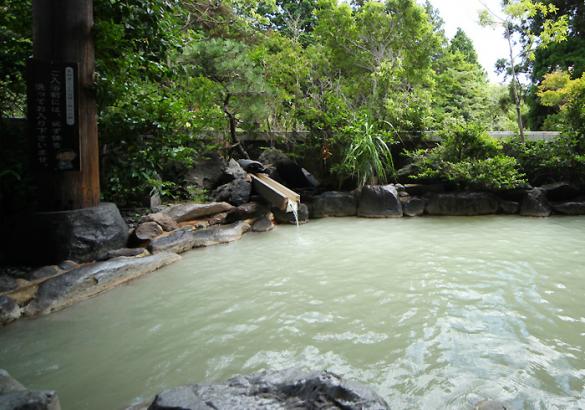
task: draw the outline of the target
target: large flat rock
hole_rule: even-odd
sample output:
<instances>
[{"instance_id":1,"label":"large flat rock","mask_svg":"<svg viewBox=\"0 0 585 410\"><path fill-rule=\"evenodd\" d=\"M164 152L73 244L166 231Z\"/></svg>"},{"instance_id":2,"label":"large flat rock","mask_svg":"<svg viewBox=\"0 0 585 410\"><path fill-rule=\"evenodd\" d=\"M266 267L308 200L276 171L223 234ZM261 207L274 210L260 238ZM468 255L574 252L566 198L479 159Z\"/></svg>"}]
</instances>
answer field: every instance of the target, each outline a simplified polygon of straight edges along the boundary
<instances>
[{"instance_id":1,"label":"large flat rock","mask_svg":"<svg viewBox=\"0 0 585 410\"><path fill-rule=\"evenodd\" d=\"M193 243L193 247L201 247L210 246L223 243L226 243L238 240L252 228L247 222L240 221L235 223L227 225L215 226L202 230L196 231L194 232L192 237Z\"/></svg>"},{"instance_id":2,"label":"large flat rock","mask_svg":"<svg viewBox=\"0 0 585 410\"><path fill-rule=\"evenodd\" d=\"M569 201L565 202L560 202L550 203L553 210L561 214L570 215L585 215L585 201Z\"/></svg>"},{"instance_id":3,"label":"large flat rock","mask_svg":"<svg viewBox=\"0 0 585 410\"><path fill-rule=\"evenodd\" d=\"M397 190L393 185L368 185L363 187L360 194L357 215L361 217L377 218L402 217L403 213L402 207Z\"/></svg>"},{"instance_id":4,"label":"large flat rock","mask_svg":"<svg viewBox=\"0 0 585 410\"><path fill-rule=\"evenodd\" d=\"M226 243L238 240L247 232L251 229L251 225L244 221L240 221L226 225L215 225L207 228L193 231L189 226L172 232L166 236L159 237L152 241L150 246L150 250L153 254L157 254L161 252L167 252L182 253L194 248L210 246L223 243Z\"/></svg>"},{"instance_id":5,"label":"large flat rock","mask_svg":"<svg viewBox=\"0 0 585 410\"><path fill-rule=\"evenodd\" d=\"M164 210L163 213L171 217L176 222L181 222L199 219L231 210L233 206L225 202L213 202L204 204L196 203L190 203L174 205Z\"/></svg>"},{"instance_id":6,"label":"large flat rock","mask_svg":"<svg viewBox=\"0 0 585 410\"><path fill-rule=\"evenodd\" d=\"M431 215L469 216L495 214L499 208L499 201L497 197L490 193L480 192L456 192L454 193L433 194L429 199L426 206L426 212Z\"/></svg>"},{"instance_id":7,"label":"large flat rock","mask_svg":"<svg viewBox=\"0 0 585 410\"><path fill-rule=\"evenodd\" d=\"M357 199L353 192L349 192L329 191L315 197L309 207L310 215L311 218L338 217L357 216Z\"/></svg>"},{"instance_id":8,"label":"large flat rock","mask_svg":"<svg viewBox=\"0 0 585 410\"><path fill-rule=\"evenodd\" d=\"M224 383L211 385L201 384L187 385L164 391L156 396L148 408L150 410L196 410L219 409L225 410L246 409L252 410L271 409L345 409L378 410L389 409L387 403L371 389L356 383L347 381L336 375L327 371L317 372L305 372L295 369L234 377Z\"/></svg>"},{"instance_id":9,"label":"large flat rock","mask_svg":"<svg viewBox=\"0 0 585 410\"><path fill-rule=\"evenodd\" d=\"M81 267L70 271L62 275L48 280L40 285L35 299L26 306L25 313L30 316L49 313L66 307L97 294L179 260L180 256L174 253L164 252L151 256L130 258L122 257Z\"/></svg>"},{"instance_id":10,"label":"large flat rock","mask_svg":"<svg viewBox=\"0 0 585 410\"><path fill-rule=\"evenodd\" d=\"M191 227L186 227L174 231L165 236L158 237L151 241L149 249L153 254L163 252L183 253L193 248L193 231Z\"/></svg>"}]
</instances>

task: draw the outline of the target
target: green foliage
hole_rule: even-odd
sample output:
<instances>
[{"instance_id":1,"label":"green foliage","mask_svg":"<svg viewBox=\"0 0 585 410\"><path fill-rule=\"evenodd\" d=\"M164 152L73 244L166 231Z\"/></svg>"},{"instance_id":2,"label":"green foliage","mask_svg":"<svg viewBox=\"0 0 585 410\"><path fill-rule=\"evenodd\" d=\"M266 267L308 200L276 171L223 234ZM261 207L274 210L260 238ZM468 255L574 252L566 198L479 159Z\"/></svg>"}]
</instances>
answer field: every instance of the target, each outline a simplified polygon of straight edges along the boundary
<instances>
[{"instance_id":1,"label":"green foliage","mask_svg":"<svg viewBox=\"0 0 585 410\"><path fill-rule=\"evenodd\" d=\"M379 128L379 124L373 124L365 114L357 117L350 125L344 128L343 136L345 141L345 150L342 164L337 165L334 170L341 178L356 178L358 187L362 187L367 184L371 184L380 183L384 184L388 181L388 177L395 173L392 155L389 145L393 142L392 134Z\"/></svg>"},{"instance_id":2,"label":"green foliage","mask_svg":"<svg viewBox=\"0 0 585 410\"><path fill-rule=\"evenodd\" d=\"M310 131L306 141L290 141L298 158L312 158L321 175L360 185L376 180L382 183L394 175L391 145L398 134L439 128L454 123L481 124L449 127L440 146L427 151L412 152L420 178L440 179L464 187L502 189L519 184L523 177L514 159L504 155L501 145L487 137L482 128L507 129L514 125L516 103L522 116L524 108L511 88L490 86L469 38L460 29L450 41L445 36L441 17L428 1L424 7L414 0L355 1L321 0L189 0L94 0L98 116L102 158L102 183L104 198L126 204L141 202L152 190L172 198L201 196L206 194L184 184L182 175L191 162L211 150L222 152L244 146L238 142L238 134L271 131ZM580 60L578 54L564 60L558 55L565 21L569 21L568 43L578 44L583 19L576 14L583 7L574 0L548 1L513 0L507 3L506 30L523 30L526 57L536 49L534 66L549 72L558 58L563 69ZM24 65L31 52L30 0L6 0L0 8L0 73L0 115L23 115L25 98ZM532 165L543 172L557 166L563 172L579 172L580 136L585 135L584 93L580 77L582 70L578 63L563 84L547 88L563 95L545 108L556 115L548 120L577 139L562 144L558 152L528 144L526 150L514 148L522 167ZM0 171L4 181L13 178L13 173ZM537 49L537 43L549 47Z\"/></svg>"},{"instance_id":3,"label":"green foliage","mask_svg":"<svg viewBox=\"0 0 585 410\"><path fill-rule=\"evenodd\" d=\"M13 117L24 117L26 110L25 98L26 94L26 85L24 79L27 59L32 53L32 13L30 0L4 0L0 6L0 118Z\"/></svg>"},{"instance_id":4,"label":"green foliage","mask_svg":"<svg viewBox=\"0 0 585 410\"><path fill-rule=\"evenodd\" d=\"M315 30L316 38L323 46L328 58L328 77L338 81L336 84L355 111L366 109L377 121L389 121L399 128L406 127L410 124L422 124L425 120L409 118L403 125L403 113L421 112L424 117L424 107L429 104L420 104L423 89L429 88L432 82L431 62L440 42L424 9L412 0L388 0L384 2L368 1L353 9L347 4L341 4L331 0L321 0L317 14L318 21Z\"/></svg>"},{"instance_id":5,"label":"green foliage","mask_svg":"<svg viewBox=\"0 0 585 410\"><path fill-rule=\"evenodd\" d=\"M563 130L568 133L572 133L585 138L585 73L579 78L572 80L569 72L556 71L545 76L538 88L537 94L542 105L548 107L554 107L559 114L556 119L561 125Z\"/></svg>"},{"instance_id":6,"label":"green foliage","mask_svg":"<svg viewBox=\"0 0 585 410\"><path fill-rule=\"evenodd\" d=\"M263 69L255 59L262 57L254 55L254 51L245 44L234 40L218 39L206 39L193 42L186 47L180 61L189 74L203 76L211 80L215 86L215 104L222 107L226 114L236 116L240 125L245 128L250 128L259 123L267 116L269 104L268 100L272 97L272 91L265 80Z\"/></svg>"},{"instance_id":7,"label":"green foliage","mask_svg":"<svg viewBox=\"0 0 585 410\"><path fill-rule=\"evenodd\" d=\"M568 19L567 24L568 28L566 41L550 44L545 48L538 48L534 54L534 58L529 62L530 76L532 84L529 101L530 105L529 119L533 129L558 129L559 124L557 111L541 105L536 94L537 88L545 74L559 70L566 71L571 69L571 75L573 79L580 77L585 70L585 38L583 34L585 30L585 3L580 0L540 0L544 5L553 6L557 9L556 15L566 16ZM527 19L524 23L534 35L539 35L546 30L547 19L538 14ZM528 37L523 35L523 42L531 41Z\"/></svg>"},{"instance_id":8,"label":"green foliage","mask_svg":"<svg viewBox=\"0 0 585 410\"><path fill-rule=\"evenodd\" d=\"M489 136L482 125L471 123L472 124L456 123L441 133L442 141L442 159L451 162L458 162L467 159L482 159L491 157L497 155L502 147L497 141Z\"/></svg>"},{"instance_id":9,"label":"green foliage","mask_svg":"<svg viewBox=\"0 0 585 410\"><path fill-rule=\"evenodd\" d=\"M420 180L435 180L454 184L460 188L469 189L502 190L515 188L526 182L515 158L504 154L502 145L494 139L490 137L480 125L474 124L469 125L455 124L442 134L443 140L441 144L429 150L417 150L408 154L412 161L415 171L414 178Z\"/></svg>"},{"instance_id":10,"label":"green foliage","mask_svg":"<svg viewBox=\"0 0 585 410\"><path fill-rule=\"evenodd\" d=\"M296 43L307 45L312 41L311 34L316 23L316 17L315 13L317 6L317 0L276 0L275 7L266 5L261 6L269 21L267 25L269 28L279 32Z\"/></svg>"},{"instance_id":11,"label":"green foliage","mask_svg":"<svg viewBox=\"0 0 585 410\"><path fill-rule=\"evenodd\" d=\"M454 53L452 54L459 53L464 57L465 62L475 65L479 65L478 57L472 41L461 28L458 28L456 33L451 40L449 47L449 52Z\"/></svg>"},{"instance_id":12,"label":"green foliage","mask_svg":"<svg viewBox=\"0 0 585 410\"><path fill-rule=\"evenodd\" d=\"M448 119L477 122L487 125L491 122L489 116L490 110L486 109L489 96L486 75L481 66L477 63L468 62L468 56L462 52L456 50L445 53L437 63L436 88L433 102L434 108L435 124L441 124ZM468 49L466 53L472 53Z\"/></svg>"},{"instance_id":13,"label":"green foliage","mask_svg":"<svg viewBox=\"0 0 585 410\"><path fill-rule=\"evenodd\" d=\"M503 155L498 155L490 158L466 160L451 164L447 174L448 180L466 188L492 190L496 191L516 188L526 182L523 174L519 172L519 165L515 158Z\"/></svg>"},{"instance_id":14,"label":"green foliage","mask_svg":"<svg viewBox=\"0 0 585 410\"><path fill-rule=\"evenodd\" d=\"M141 204L150 193L157 192L164 197L186 196L180 179L172 170L189 165L204 144L194 144L192 135L199 127L202 117L190 111L193 101L188 92L194 88L180 74L181 67L171 62L181 51L185 41L180 23L185 14L178 0L143 0L132 2L124 2L116 0L96 0L94 6L96 23L96 68L100 142L105 153L102 172L103 197L125 205Z\"/></svg>"},{"instance_id":15,"label":"green foliage","mask_svg":"<svg viewBox=\"0 0 585 410\"><path fill-rule=\"evenodd\" d=\"M141 203L153 190L167 197L174 198L186 194L180 189L181 177L172 173L173 169L180 169L191 164L203 147L204 143L194 138L192 128L196 118L184 105L185 101L169 90L162 90L155 84L149 82L137 83L134 87L118 99L115 104L106 108L102 113L100 120L100 132L107 138L105 163L107 175L103 188L104 196L121 204Z\"/></svg>"},{"instance_id":16,"label":"green foliage","mask_svg":"<svg viewBox=\"0 0 585 410\"><path fill-rule=\"evenodd\" d=\"M585 184L585 138L565 135L550 142L544 141L528 141L524 144L512 141L506 143L505 151L516 158L521 168L526 175L529 183L536 186L546 183L557 182L573 182L577 184Z\"/></svg>"}]
</instances>

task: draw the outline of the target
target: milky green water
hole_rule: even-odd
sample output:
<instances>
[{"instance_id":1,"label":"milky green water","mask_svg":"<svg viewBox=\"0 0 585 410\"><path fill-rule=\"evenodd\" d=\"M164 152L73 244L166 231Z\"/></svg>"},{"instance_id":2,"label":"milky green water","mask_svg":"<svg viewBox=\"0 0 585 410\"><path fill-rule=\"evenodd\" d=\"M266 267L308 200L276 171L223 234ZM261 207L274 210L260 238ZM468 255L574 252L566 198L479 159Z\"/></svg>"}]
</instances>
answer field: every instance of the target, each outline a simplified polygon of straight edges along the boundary
<instances>
[{"instance_id":1,"label":"milky green water","mask_svg":"<svg viewBox=\"0 0 585 410\"><path fill-rule=\"evenodd\" d=\"M182 261L94 299L40 319L16 323L0 331L0 366L31 387L57 389L64 409L118 409L172 386L189 382L220 381L236 374L298 366L310 369L326 369L373 386L394 409L469 409L481 399L499 399L513 409L585 409L585 218L558 218L538 219L514 217L448 218L425 218L377 220L347 218L314 221L300 227L282 226L268 234L248 234L240 242L189 252Z\"/></svg>"}]
</instances>

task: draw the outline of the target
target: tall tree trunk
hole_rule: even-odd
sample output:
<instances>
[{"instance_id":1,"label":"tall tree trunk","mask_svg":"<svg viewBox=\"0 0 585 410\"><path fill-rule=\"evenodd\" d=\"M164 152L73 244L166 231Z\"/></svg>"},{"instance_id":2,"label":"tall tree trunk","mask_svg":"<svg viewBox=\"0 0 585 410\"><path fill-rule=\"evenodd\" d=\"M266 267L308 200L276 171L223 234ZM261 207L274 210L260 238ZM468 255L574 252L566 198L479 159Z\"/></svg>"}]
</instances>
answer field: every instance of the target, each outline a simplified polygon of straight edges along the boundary
<instances>
[{"instance_id":1,"label":"tall tree trunk","mask_svg":"<svg viewBox=\"0 0 585 410\"><path fill-rule=\"evenodd\" d=\"M515 68L515 62L513 53L513 49L511 37L511 33L508 26L506 26L506 37L508 42L511 68L512 76L512 88L516 111L518 128L519 128L520 140L523 144L525 142L524 131L523 123L521 113L521 101L519 91L519 82Z\"/></svg>"},{"instance_id":2,"label":"tall tree trunk","mask_svg":"<svg viewBox=\"0 0 585 410\"><path fill-rule=\"evenodd\" d=\"M240 141L237 136L237 120L235 116L229 109L229 101L231 97L231 93L226 93L223 103L223 110L228 119L229 125L230 139L232 143L230 147L231 150L237 149L239 153L243 158L250 159L248 154Z\"/></svg>"},{"instance_id":3,"label":"tall tree trunk","mask_svg":"<svg viewBox=\"0 0 585 410\"><path fill-rule=\"evenodd\" d=\"M80 170L54 173L50 172L44 173L38 176L38 183L41 191L39 195L41 210L67 210L94 207L100 203L99 154L96 103L94 87L94 74L95 70L93 0L33 0L32 5L33 31L33 57L41 61L60 63L78 63L79 70L78 81L75 86L78 90L78 123L72 125L78 127L80 164Z\"/></svg>"}]
</instances>

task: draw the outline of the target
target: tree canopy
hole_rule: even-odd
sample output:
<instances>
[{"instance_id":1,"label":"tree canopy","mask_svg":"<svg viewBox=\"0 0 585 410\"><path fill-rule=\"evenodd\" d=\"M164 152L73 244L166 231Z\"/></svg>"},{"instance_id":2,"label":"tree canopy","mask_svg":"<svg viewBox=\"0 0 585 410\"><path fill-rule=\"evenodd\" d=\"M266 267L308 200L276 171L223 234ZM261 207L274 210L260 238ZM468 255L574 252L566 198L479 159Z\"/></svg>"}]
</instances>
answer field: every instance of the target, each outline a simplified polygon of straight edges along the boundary
<instances>
[{"instance_id":1,"label":"tree canopy","mask_svg":"<svg viewBox=\"0 0 585 410\"><path fill-rule=\"evenodd\" d=\"M248 156L240 135L275 131L306 132L308 136L293 154L301 157L317 151L322 173L343 182L360 173L360 181L366 181L365 173L384 179L392 177L393 156L381 146L408 145L407 137L465 122L493 129L509 128L514 116L514 102L523 115L525 104L516 100L506 87L490 85L471 40L460 28L452 38L447 38L439 12L428 1L423 6L414 0L354 1L349 3L336 0L235 0L221 1L193 0L94 0L99 128L103 169L102 183L106 199L131 203L154 190L173 198L191 194L181 179L182 170L211 151L234 156ZM532 2L521 0L507 3L507 11L513 24L506 29L521 33L526 52L520 65L531 66L534 89L531 109L536 115L557 114L568 109L562 104L544 106L536 88L546 74L561 69L574 81L585 71L583 48L583 3L574 0ZM0 53L0 116L24 116L25 91L24 72L27 58L31 55L31 0L7 0L0 8L0 38L4 45ZM387 163L387 168L363 167L363 157L356 153L368 152ZM557 21L568 25L565 42L557 43L554 36L561 32ZM565 16L551 21L550 16ZM535 47L546 42L547 48Z\"/></svg>"}]
</instances>

